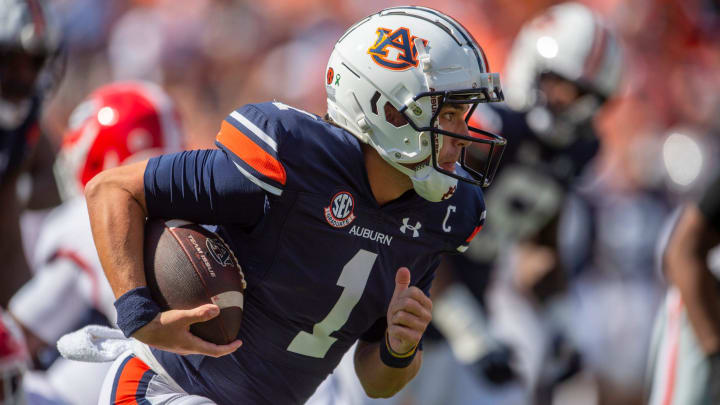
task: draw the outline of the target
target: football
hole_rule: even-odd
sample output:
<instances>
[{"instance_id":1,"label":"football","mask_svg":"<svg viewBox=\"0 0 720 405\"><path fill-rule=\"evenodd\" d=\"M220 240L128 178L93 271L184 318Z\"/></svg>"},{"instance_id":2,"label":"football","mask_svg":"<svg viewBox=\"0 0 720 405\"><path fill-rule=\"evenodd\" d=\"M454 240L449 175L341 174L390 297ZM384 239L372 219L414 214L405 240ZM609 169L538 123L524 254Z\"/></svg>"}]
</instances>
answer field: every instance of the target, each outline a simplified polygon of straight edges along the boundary
<instances>
[{"instance_id":1,"label":"football","mask_svg":"<svg viewBox=\"0 0 720 405\"><path fill-rule=\"evenodd\" d=\"M245 282L241 267L229 246L216 234L197 224L181 220L169 220L153 219L146 224L145 231L144 258L146 279L153 298L164 309L190 309L212 302L220 307L220 315L205 322L191 324L190 332L207 341L217 344L226 344L235 341L242 321Z\"/></svg>"}]
</instances>

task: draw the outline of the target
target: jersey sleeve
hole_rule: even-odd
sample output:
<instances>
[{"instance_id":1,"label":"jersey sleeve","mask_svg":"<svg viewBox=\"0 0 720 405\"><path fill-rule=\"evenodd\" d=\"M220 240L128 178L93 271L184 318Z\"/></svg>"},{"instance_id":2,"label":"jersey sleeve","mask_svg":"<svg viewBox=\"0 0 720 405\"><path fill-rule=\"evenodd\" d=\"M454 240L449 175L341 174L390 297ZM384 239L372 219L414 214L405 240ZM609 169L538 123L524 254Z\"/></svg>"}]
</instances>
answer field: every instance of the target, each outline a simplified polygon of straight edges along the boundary
<instances>
[{"instance_id":1,"label":"jersey sleeve","mask_svg":"<svg viewBox=\"0 0 720 405\"><path fill-rule=\"evenodd\" d=\"M698 206L703 215L713 228L716 231L720 232L720 176L717 176L712 182L699 202Z\"/></svg>"},{"instance_id":2,"label":"jersey sleeve","mask_svg":"<svg viewBox=\"0 0 720 405\"><path fill-rule=\"evenodd\" d=\"M285 168L278 157L278 145L285 131L278 119L270 119L257 107L253 105L246 105L234 111L226 117L216 138L216 143L218 147L227 152L231 159L236 171L263 190L276 196L280 196L287 181L287 174Z\"/></svg>"},{"instance_id":3,"label":"jersey sleeve","mask_svg":"<svg viewBox=\"0 0 720 405\"><path fill-rule=\"evenodd\" d=\"M478 224L474 228L467 238L457 248L457 253L462 253L466 251L472 241L476 236L482 229L484 225L487 211L483 208L481 215L480 215Z\"/></svg>"},{"instance_id":4,"label":"jersey sleeve","mask_svg":"<svg viewBox=\"0 0 720 405\"><path fill-rule=\"evenodd\" d=\"M215 149L187 151L153 158L149 161L144 174L144 183L147 208L149 217L178 218L205 224L234 224L247 227L251 227L258 223L264 214L266 202L266 192L245 177L237 175L237 170L227 151Z\"/></svg>"}]
</instances>

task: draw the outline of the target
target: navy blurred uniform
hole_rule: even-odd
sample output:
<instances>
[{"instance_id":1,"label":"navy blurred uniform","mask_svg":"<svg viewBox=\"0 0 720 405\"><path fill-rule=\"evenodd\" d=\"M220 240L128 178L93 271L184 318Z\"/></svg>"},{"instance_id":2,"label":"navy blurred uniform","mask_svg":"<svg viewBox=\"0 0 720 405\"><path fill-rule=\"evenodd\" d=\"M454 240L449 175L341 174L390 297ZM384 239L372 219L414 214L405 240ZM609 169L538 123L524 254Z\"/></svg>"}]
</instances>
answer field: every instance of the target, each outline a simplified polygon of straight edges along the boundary
<instances>
[{"instance_id":1,"label":"navy blurred uniform","mask_svg":"<svg viewBox=\"0 0 720 405\"><path fill-rule=\"evenodd\" d=\"M37 142L40 133L40 129L38 124L40 112L40 98L36 96L30 100L30 106L27 115L18 126L11 128L6 128L0 124L0 187L7 183L16 176L17 176Z\"/></svg>"},{"instance_id":2,"label":"navy blurred uniform","mask_svg":"<svg viewBox=\"0 0 720 405\"><path fill-rule=\"evenodd\" d=\"M3 259L2 282L0 286L0 305L6 306L11 296L32 275L24 254L20 225L20 216L25 209L43 209L52 207L60 202L52 171L53 149L48 138L41 133L39 126L42 100L47 90L60 73L57 55L60 47L60 32L43 2L20 0L2 0L0 4L0 87L0 204L3 208L0 212L0 255ZM29 174L30 182L18 182L22 174ZM18 187L19 184L30 187Z\"/></svg>"},{"instance_id":3,"label":"navy blurred uniform","mask_svg":"<svg viewBox=\"0 0 720 405\"><path fill-rule=\"evenodd\" d=\"M413 283L427 293L441 254L463 250L482 225L485 207L480 189L460 182L453 198L430 205L412 190L380 208L373 198L367 178L360 141L350 133L307 113L276 102L243 106L226 118L216 139L220 150L193 151L151 159L144 174L149 217L179 217L202 223L224 223L216 231L235 249L247 280L243 323L239 336L244 346L230 355L219 358L195 355L182 356L152 348L153 356L172 379L188 393L207 397L218 403L302 403L335 367L343 355L358 338L369 342L382 340L387 324L385 317L394 288L394 277L397 267L410 267ZM130 368L138 361L128 358L125 367ZM122 392L122 386L117 386L113 395ZM125 373L120 367L118 379Z\"/></svg>"},{"instance_id":4,"label":"navy blurred uniform","mask_svg":"<svg viewBox=\"0 0 720 405\"><path fill-rule=\"evenodd\" d=\"M498 132L509 140L494 184L487 197L487 204L492 210L492 217L464 255L452 258L458 277L475 286L485 286L498 256L503 248L507 248L515 242L530 239L555 245L555 224L560 214L566 195L574 181L598 151L599 143L594 129L590 122L576 129L575 138L569 142L560 144L553 143L550 135L535 131L528 123L533 117L527 112L519 112L506 107L480 106L475 114L480 125ZM483 288L472 290L482 300Z\"/></svg>"},{"instance_id":5,"label":"navy blurred uniform","mask_svg":"<svg viewBox=\"0 0 720 405\"><path fill-rule=\"evenodd\" d=\"M516 111L508 108L482 105L475 113L477 124L508 139L508 145L493 185L487 192L487 207L492 214L481 231L463 255L449 256L443 270L449 273L442 276L451 280L448 288L435 298L433 326L426 334L426 340L438 341L442 337L447 338L456 356L461 363L470 365L481 378L481 387L496 384L501 385L515 380L516 373L510 348L490 329L487 311L486 292L493 278L508 278L513 271L498 269L498 259L518 242L527 241L555 250L558 222L566 197L574 181L597 152L599 145L594 129L590 124L578 129L572 142L560 145L552 144L545 134L535 131L528 123L528 113ZM535 285L533 292L544 299L563 289L565 274L556 269L549 272L545 279ZM497 390L488 387L477 393L478 398L487 397ZM498 401L513 401L516 396L508 391ZM526 367L521 367L522 375L527 373ZM457 316L470 322L459 322Z\"/></svg>"},{"instance_id":6,"label":"navy blurred uniform","mask_svg":"<svg viewBox=\"0 0 720 405\"><path fill-rule=\"evenodd\" d=\"M598 151L599 144L593 124L594 115L616 91L620 80L621 57L618 41L602 20L593 11L578 3L564 3L550 8L523 26L515 41L506 65L508 80L508 106L480 105L473 116L476 126L500 133L508 142L496 179L486 195L489 218L484 228L463 256L449 258L445 291L435 293L433 324L448 341L459 362L473 366L483 381L498 385L515 379L515 365L530 389L562 378L576 367L578 357L568 352L556 324L563 315L555 297L561 296L567 282L567 275L558 246L559 224L564 205L574 183ZM505 302L487 305L486 289L495 279ZM500 330L492 330L486 316L487 307L504 312L493 324ZM498 334L515 348L515 362L508 346L494 337ZM560 367L548 364L548 359L557 356L564 358Z\"/></svg>"}]
</instances>

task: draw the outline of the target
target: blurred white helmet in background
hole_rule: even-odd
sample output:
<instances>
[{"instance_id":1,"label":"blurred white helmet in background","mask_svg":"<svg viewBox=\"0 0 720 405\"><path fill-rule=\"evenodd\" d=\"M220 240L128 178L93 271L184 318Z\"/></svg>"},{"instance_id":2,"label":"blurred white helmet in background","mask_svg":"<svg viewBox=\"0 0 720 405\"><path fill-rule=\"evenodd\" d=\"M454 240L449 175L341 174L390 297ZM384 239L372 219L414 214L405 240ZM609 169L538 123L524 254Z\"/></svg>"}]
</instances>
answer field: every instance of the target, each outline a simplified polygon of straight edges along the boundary
<instances>
[{"instance_id":1,"label":"blurred white helmet in background","mask_svg":"<svg viewBox=\"0 0 720 405\"><path fill-rule=\"evenodd\" d=\"M16 101L31 97L39 84L47 87L54 83L41 82L59 79L39 76L47 69L50 62L54 61L61 46L61 33L59 25L44 0L0 0L0 97L12 101ZM31 69L36 71L31 74L16 71L20 69ZM23 60L18 61L24 55L28 61ZM58 72L49 72L46 74L55 74Z\"/></svg>"},{"instance_id":2,"label":"blurred white helmet in background","mask_svg":"<svg viewBox=\"0 0 720 405\"><path fill-rule=\"evenodd\" d=\"M623 57L618 39L601 18L586 6L578 3L564 3L552 7L523 26L514 43L506 64L506 79L509 89L505 92L509 106L519 110L530 109L537 101L537 83L542 74L551 73L574 83L584 90L600 96L602 102L614 95L620 85Z\"/></svg>"},{"instance_id":3,"label":"blurred white helmet in background","mask_svg":"<svg viewBox=\"0 0 720 405\"><path fill-rule=\"evenodd\" d=\"M397 7L383 10L362 20L350 28L337 42L330 57L325 78L329 116L333 121L373 147L391 165L410 177L418 194L431 201L438 201L452 197L458 179L482 186L489 185L500 156L505 140L496 135L470 128L470 136L448 132L437 126L437 115L444 104L465 104L471 106L468 118L478 103L502 101L503 97L498 74L491 73L482 49L468 31L459 23L447 15L428 8L416 7ZM462 138L488 150L488 160L473 167L463 151L462 166L469 172L466 176L440 168L436 158L444 136Z\"/></svg>"}]
</instances>

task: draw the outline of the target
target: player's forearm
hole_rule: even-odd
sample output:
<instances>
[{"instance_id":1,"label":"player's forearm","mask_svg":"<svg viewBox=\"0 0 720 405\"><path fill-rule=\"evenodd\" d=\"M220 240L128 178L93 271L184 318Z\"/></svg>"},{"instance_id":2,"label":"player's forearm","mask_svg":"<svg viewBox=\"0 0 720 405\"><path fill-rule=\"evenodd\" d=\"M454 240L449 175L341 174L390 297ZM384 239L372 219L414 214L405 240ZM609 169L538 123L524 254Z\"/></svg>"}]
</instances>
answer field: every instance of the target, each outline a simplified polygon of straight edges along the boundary
<instances>
[{"instance_id":1,"label":"player's forearm","mask_svg":"<svg viewBox=\"0 0 720 405\"><path fill-rule=\"evenodd\" d=\"M668 270L668 275L673 283L679 290L692 326L698 340L705 353L710 354L720 352L720 295L717 290L717 282L714 278L705 264L700 258L674 254L669 252L666 256L666 263Z\"/></svg>"},{"instance_id":2,"label":"player's forearm","mask_svg":"<svg viewBox=\"0 0 720 405\"><path fill-rule=\"evenodd\" d=\"M679 290L692 326L698 340L705 353L712 354L720 351L720 294L717 288L717 282L707 266L707 254L714 241L705 224L705 220L696 207L690 206L685 211L677 224L664 256L664 264L667 275L670 280Z\"/></svg>"},{"instance_id":3,"label":"player's forearm","mask_svg":"<svg viewBox=\"0 0 720 405\"><path fill-rule=\"evenodd\" d=\"M142 188L137 185L138 181L137 176L144 171L144 163L114 169L101 173L88 183L85 192L94 240L102 266L115 295L117 297L134 288L146 285L143 267L143 253L144 225L146 213Z\"/></svg>"},{"instance_id":4,"label":"player's forearm","mask_svg":"<svg viewBox=\"0 0 720 405\"><path fill-rule=\"evenodd\" d=\"M367 395L373 398L385 398L393 396L405 386L418 372L422 363L422 351L418 351L410 366L403 368L394 368L386 366L381 360L379 350L379 345L385 342L376 343L372 344L363 342L359 342L355 354L355 369L361 383Z\"/></svg>"}]
</instances>

